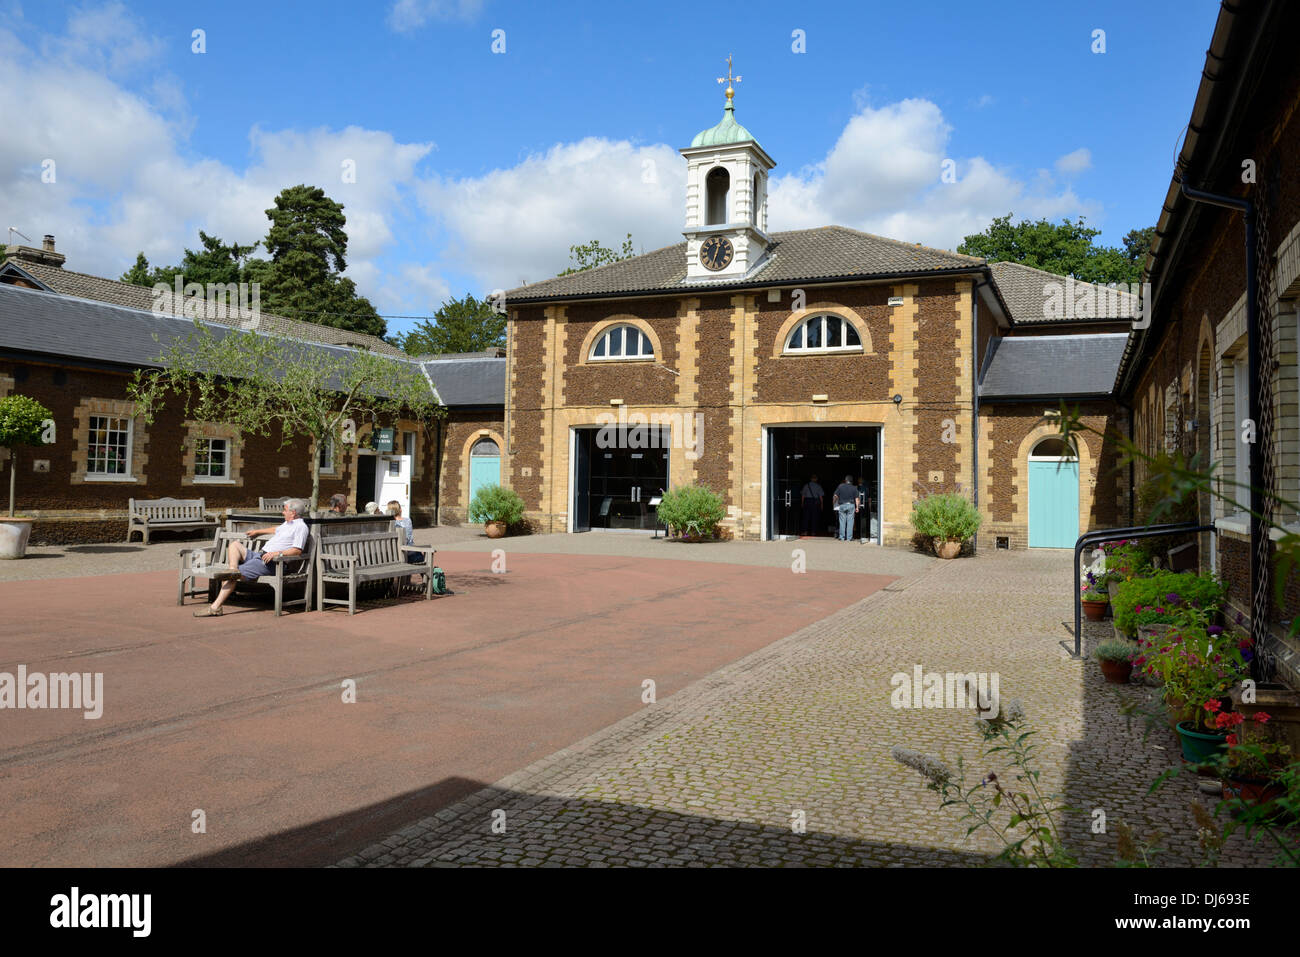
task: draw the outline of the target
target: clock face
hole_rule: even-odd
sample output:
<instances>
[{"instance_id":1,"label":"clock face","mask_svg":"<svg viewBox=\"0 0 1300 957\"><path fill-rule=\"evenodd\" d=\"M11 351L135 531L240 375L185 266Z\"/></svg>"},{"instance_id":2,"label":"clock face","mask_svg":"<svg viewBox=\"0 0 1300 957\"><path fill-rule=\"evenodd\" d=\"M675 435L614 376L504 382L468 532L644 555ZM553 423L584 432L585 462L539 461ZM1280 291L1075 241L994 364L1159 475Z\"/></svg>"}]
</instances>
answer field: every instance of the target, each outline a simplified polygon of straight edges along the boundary
<instances>
[{"instance_id":1,"label":"clock face","mask_svg":"<svg viewBox=\"0 0 1300 957\"><path fill-rule=\"evenodd\" d=\"M706 268L712 271L719 271L731 264L734 254L732 243L727 238L714 236L706 240L701 246L699 256L701 264Z\"/></svg>"}]
</instances>

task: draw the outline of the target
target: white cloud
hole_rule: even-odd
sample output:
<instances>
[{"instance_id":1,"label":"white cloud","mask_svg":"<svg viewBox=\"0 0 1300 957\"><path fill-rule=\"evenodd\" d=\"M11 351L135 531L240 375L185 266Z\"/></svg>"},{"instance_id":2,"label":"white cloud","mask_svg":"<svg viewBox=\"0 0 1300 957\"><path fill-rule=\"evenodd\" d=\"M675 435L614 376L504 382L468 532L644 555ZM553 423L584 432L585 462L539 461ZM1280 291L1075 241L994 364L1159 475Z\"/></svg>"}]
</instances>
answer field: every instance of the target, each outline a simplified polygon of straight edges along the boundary
<instances>
[{"instance_id":1,"label":"white cloud","mask_svg":"<svg viewBox=\"0 0 1300 957\"><path fill-rule=\"evenodd\" d=\"M1091 154L1087 148L1080 148L1058 158L1055 163L1056 170L1063 175L1075 175L1091 167Z\"/></svg>"},{"instance_id":2,"label":"white cloud","mask_svg":"<svg viewBox=\"0 0 1300 957\"><path fill-rule=\"evenodd\" d=\"M450 264L478 277L484 288L511 288L523 280L534 281L553 276L568 266L568 246L597 240L616 250L630 231L639 253L680 241L684 214L685 162L675 150L665 145L643 146L593 137L575 143L556 145L544 154L530 156L515 166L478 177L428 182L422 190L423 208L441 220L455 239L446 254Z\"/></svg>"},{"instance_id":3,"label":"white cloud","mask_svg":"<svg viewBox=\"0 0 1300 957\"><path fill-rule=\"evenodd\" d=\"M387 20L391 28L399 32L404 32L417 29L431 20L471 20L481 11L484 4L483 0L397 0L390 10Z\"/></svg>"}]
</instances>

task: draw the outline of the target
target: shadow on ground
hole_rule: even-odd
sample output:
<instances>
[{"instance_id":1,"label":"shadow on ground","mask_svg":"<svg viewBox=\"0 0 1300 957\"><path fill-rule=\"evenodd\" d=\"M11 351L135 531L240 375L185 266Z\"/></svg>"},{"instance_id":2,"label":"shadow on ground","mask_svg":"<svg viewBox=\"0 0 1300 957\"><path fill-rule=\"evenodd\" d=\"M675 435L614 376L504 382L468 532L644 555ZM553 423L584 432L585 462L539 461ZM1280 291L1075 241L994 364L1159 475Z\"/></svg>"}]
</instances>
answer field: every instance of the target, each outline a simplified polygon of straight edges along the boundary
<instances>
[{"instance_id":1,"label":"shadow on ground","mask_svg":"<svg viewBox=\"0 0 1300 957\"><path fill-rule=\"evenodd\" d=\"M343 866L756 866L874 866L929 865L972 867L988 865L989 857L903 843L854 840L812 830L798 835L790 829L615 803L535 795L492 787L464 778L447 778L428 788L223 851L191 858L177 866L194 867L327 865L406 824L403 841L396 852L377 844L342 862ZM446 822L431 816L436 809L471 796L471 807ZM493 820L504 826L504 833L493 833ZM505 817L492 813L505 808Z\"/></svg>"}]
</instances>

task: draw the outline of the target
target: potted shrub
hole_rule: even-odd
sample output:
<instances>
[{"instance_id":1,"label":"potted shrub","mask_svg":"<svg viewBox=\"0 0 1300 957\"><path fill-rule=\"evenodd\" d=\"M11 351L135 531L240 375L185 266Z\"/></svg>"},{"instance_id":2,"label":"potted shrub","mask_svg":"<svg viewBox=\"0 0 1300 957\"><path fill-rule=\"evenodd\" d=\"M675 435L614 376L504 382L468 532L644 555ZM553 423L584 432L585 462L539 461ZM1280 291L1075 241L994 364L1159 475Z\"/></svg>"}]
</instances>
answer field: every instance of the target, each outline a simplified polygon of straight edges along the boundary
<instances>
[{"instance_id":1,"label":"potted shrub","mask_svg":"<svg viewBox=\"0 0 1300 957\"><path fill-rule=\"evenodd\" d=\"M941 559L955 559L960 552L962 544L976 533L981 523L981 516L972 503L962 495L955 493L944 493L927 496L915 503L911 516L911 523L918 533L933 542L935 552Z\"/></svg>"},{"instance_id":2,"label":"potted shrub","mask_svg":"<svg viewBox=\"0 0 1300 957\"><path fill-rule=\"evenodd\" d=\"M1286 790L1280 779L1292 758L1291 749L1286 743L1256 735L1252 740L1244 740L1242 725L1247 723L1245 716L1236 711L1217 714L1227 732L1227 752L1221 767L1224 775L1223 794L1225 800L1236 798L1249 805L1262 804L1280 797ZM1259 728L1271 719L1267 712L1256 712L1251 717L1249 726Z\"/></svg>"},{"instance_id":3,"label":"potted shrub","mask_svg":"<svg viewBox=\"0 0 1300 957\"><path fill-rule=\"evenodd\" d=\"M705 486L691 485L670 489L663 494L657 509L657 517L668 529L676 531L682 541L695 541L711 539L718 535L719 524L726 515L726 508L722 497Z\"/></svg>"},{"instance_id":4,"label":"potted shrub","mask_svg":"<svg viewBox=\"0 0 1300 957\"><path fill-rule=\"evenodd\" d=\"M511 489L502 488L498 483L479 487L474 496L469 511L469 518L472 523L484 523L487 538L502 538L506 533L508 526L517 524L522 520L525 508L523 501L518 494Z\"/></svg>"},{"instance_id":5,"label":"potted shrub","mask_svg":"<svg viewBox=\"0 0 1300 957\"><path fill-rule=\"evenodd\" d=\"M7 516L0 517L0 559L18 559L23 558L34 518L15 515L15 487L17 467L16 448L23 446L38 446L42 444L43 423L52 417L52 413L37 401L26 396L15 395L0 398L0 447L9 450L9 500Z\"/></svg>"},{"instance_id":6,"label":"potted shrub","mask_svg":"<svg viewBox=\"0 0 1300 957\"><path fill-rule=\"evenodd\" d=\"M1139 624L1175 624L1185 612L1204 613L1207 617L1217 613L1225 600L1226 589L1214 576L1164 571L1145 578L1135 577L1123 581L1112 603L1115 627L1118 631L1130 635L1136 633Z\"/></svg>"},{"instance_id":7,"label":"potted shrub","mask_svg":"<svg viewBox=\"0 0 1300 957\"><path fill-rule=\"evenodd\" d=\"M1128 642L1116 640L1108 640L1099 644L1094 652L1106 680L1111 683L1125 684L1129 682L1137 650L1135 646Z\"/></svg>"}]
</instances>

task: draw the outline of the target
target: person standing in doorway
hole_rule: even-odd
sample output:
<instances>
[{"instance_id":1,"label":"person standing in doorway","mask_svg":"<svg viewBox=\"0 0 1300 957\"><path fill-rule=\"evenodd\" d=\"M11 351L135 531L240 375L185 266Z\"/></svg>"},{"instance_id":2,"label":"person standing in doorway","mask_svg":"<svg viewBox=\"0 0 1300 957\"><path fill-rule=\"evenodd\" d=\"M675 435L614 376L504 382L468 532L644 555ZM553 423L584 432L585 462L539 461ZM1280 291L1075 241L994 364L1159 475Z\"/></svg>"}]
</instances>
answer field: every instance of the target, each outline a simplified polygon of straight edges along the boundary
<instances>
[{"instance_id":1,"label":"person standing in doorway","mask_svg":"<svg viewBox=\"0 0 1300 957\"><path fill-rule=\"evenodd\" d=\"M854 522L854 516L857 509L858 488L852 484L852 475L846 475L841 483L836 489L833 496L833 505L838 515L837 539L843 541L851 541Z\"/></svg>"},{"instance_id":2,"label":"person standing in doorway","mask_svg":"<svg viewBox=\"0 0 1300 957\"><path fill-rule=\"evenodd\" d=\"M803 488L801 492L802 513L801 534L808 535L819 534L819 527L822 522L824 495L824 491L817 481L818 476L813 474Z\"/></svg>"}]
</instances>

